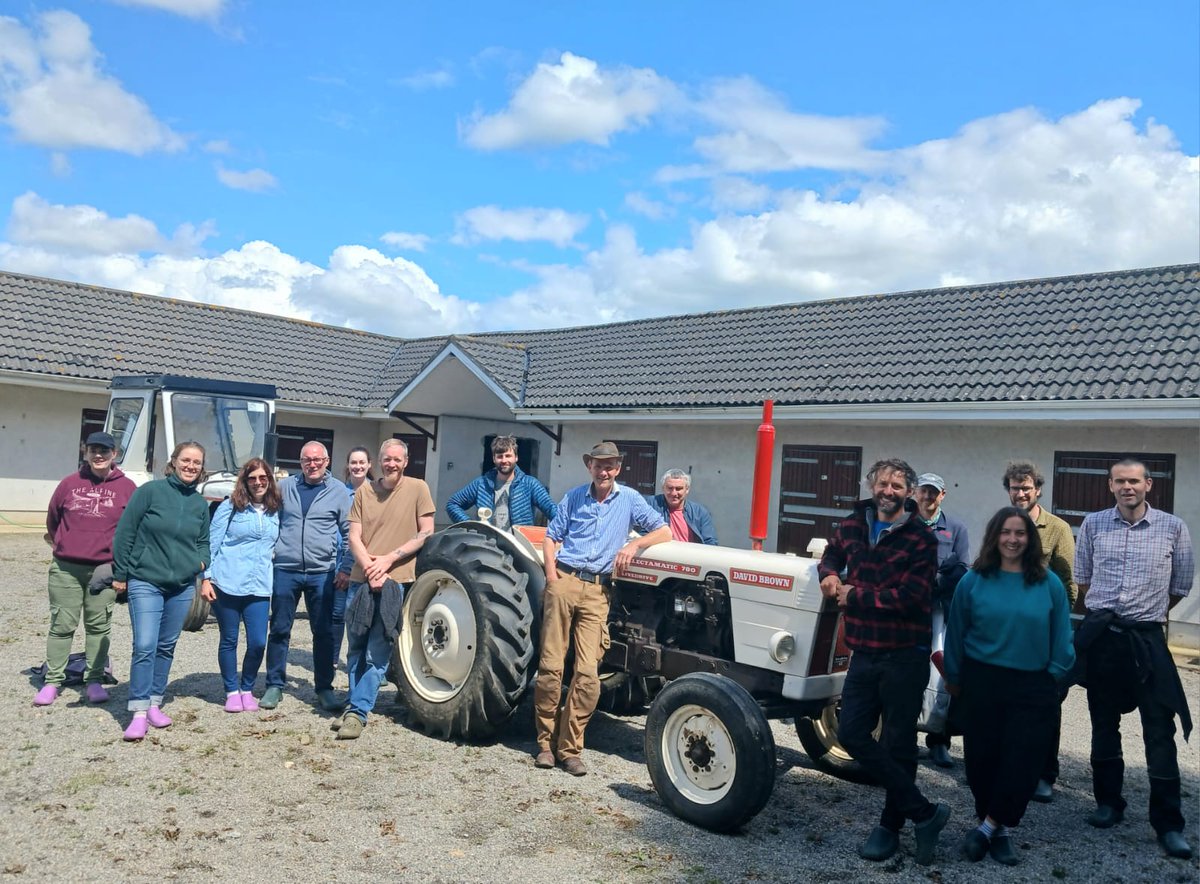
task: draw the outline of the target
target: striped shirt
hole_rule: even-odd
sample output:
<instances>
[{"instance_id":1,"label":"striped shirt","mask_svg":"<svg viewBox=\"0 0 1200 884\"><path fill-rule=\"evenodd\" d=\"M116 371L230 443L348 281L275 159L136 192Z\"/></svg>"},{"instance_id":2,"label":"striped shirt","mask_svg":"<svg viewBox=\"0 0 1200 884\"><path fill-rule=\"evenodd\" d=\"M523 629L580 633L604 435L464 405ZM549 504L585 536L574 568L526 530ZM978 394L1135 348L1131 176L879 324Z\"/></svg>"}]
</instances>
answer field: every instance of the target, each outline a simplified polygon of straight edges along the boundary
<instances>
[{"instance_id":1,"label":"striped shirt","mask_svg":"<svg viewBox=\"0 0 1200 884\"><path fill-rule=\"evenodd\" d=\"M631 528L646 534L666 525L661 515L648 504L643 496L632 489L614 482L612 489L602 502L593 497L591 483L573 488L564 496L555 516L548 526L546 537L563 544L556 559L571 568L599 573L611 573L617 552L628 542Z\"/></svg>"},{"instance_id":2,"label":"striped shirt","mask_svg":"<svg viewBox=\"0 0 1200 884\"><path fill-rule=\"evenodd\" d=\"M1088 610L1111 610L1124 619L1157 623L1166 622L1170 595L1186 596L1190 591L1195 571L1194 552L1187 527L1179 517L1151 508L1147 503L1145 515L1135 523L1126 522L1116 507L1087 515L1081 527L1076 545L1074 572L1077 583L1089 586L1085 600Z\"/></svg>"}]
</instances>

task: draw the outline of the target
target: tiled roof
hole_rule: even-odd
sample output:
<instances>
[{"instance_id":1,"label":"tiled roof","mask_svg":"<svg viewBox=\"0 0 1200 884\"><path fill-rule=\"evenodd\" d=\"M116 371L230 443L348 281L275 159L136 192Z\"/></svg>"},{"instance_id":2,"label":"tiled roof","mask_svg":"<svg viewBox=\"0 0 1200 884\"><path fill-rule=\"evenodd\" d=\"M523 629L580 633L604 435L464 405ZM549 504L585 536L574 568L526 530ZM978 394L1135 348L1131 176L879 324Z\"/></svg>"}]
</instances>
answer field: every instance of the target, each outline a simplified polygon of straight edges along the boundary
<instances>
[{"instance_id":1,"label":"tiled roof","mask_svg":"<svg viewBox=\"0 0 1200 884\"><path fill-rule=\"evenodd\" d=\"M0 272L0 368L107 381L114 375L158 372L275 384L282 399L320 405L355 406L361 404L400 342L384 336L221 307Z\"/></svg>"},{"instance_id":2,"label":"tiled roof","mask_svg":"<svg viewBox=\"0 0 1200 884\"><path fill-rule=\"evenodd\" d=\"M750 405L770 396L782 404L839 404L1159 399L1200 397L1200 265L1194 264L706 313L559 330L465 335L407 341L287 319L0 272L0 368L107 380L112 374L159 371L276 383L282 398L317 404L382 407L451 342L524 408L606 408Z\"/></svg>"}]
</instances>

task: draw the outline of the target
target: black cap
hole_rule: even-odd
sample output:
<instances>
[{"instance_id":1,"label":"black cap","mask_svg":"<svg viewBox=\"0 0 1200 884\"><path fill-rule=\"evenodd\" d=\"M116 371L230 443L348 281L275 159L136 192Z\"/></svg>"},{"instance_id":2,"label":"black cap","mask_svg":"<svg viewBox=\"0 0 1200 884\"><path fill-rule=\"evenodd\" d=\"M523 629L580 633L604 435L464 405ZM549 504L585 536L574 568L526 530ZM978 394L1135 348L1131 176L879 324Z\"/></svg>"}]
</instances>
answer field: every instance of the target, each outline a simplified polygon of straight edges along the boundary
<instances>
[{"instance_id":1,"label":"black cap","mask_svg":"<svg viewBox=\"0 0 1200 884\"><path fill-rule=\"evenodd\" d=\"M93 446L116 450L116 443L114 437L109 433L102 431L98 431L90 434L85 441L85 446Z\"/></svg>"}]
</instances>

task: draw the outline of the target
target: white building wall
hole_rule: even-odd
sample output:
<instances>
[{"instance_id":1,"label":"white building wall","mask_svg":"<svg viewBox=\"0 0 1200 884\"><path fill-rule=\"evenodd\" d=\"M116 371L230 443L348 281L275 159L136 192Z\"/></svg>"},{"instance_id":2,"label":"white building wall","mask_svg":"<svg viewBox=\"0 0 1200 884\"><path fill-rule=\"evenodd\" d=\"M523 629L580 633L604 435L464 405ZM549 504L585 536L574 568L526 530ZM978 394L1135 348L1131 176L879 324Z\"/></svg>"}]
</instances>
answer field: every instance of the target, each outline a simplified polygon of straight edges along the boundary
<instances>
[{"instance_id":1,"label":"white building wall","mask_svg":"<svg viewBox=\"0 0 1200 884\"><path fill-rule=\"evenodd\" d=\"M926 424L917 429L901 425L841 425L824 422L785 422L777 423L767 550L776 548L782 444L862 447L864 473L875 460L895 456L908 461L917 472L937 472L949 483L945 509L967 523L974 555L989 517L1009 500L1000 480L1009 460L1024 459L1036 462L1047 476L1043 499L1049 504L1053 499L1053 468L1055 451L1176 453L1175 513L1186 522L1195 542L1200 542L1200 436L1195 429L1170 429L1089 424L983 425ZM655 440L659 445L658 474L675 467L692 472L693 497L711 510L721 544L749 548L748 529L757 421L739 422L711 421L681 423L623 422L583 422L566 426L561 456L554 459L548 486L556 500L569 488L589 480L580 455L602 439ZM1200 583L1198 579L1190 595L1172 612L1173 640L1188 647L1200 647Z\"/></svg>"},{"instance_id":2,"label":"white building wall","mask_svg":"<svg viewBox=\"0 0 1200 884\"><path fill-rule=\"evenodd\" d=\"M94 394L61 391L30 386L0 384L0 452L4 453L0 471L0 514L35 513L42 519L51 495L60 480L78 467L80 429L83 409L107 409L108 391L98 391ZM38 520L23 516L15 521L31 524Z\"/></svg>"}]
</instances>

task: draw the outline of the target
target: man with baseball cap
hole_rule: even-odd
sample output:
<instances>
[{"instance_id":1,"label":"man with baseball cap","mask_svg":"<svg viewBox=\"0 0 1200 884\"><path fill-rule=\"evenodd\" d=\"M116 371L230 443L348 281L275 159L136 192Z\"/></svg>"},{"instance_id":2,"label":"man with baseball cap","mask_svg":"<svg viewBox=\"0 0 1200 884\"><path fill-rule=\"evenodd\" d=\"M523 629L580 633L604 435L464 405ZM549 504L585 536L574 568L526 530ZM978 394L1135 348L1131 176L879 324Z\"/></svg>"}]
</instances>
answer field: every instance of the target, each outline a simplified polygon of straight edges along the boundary
<instances>
[{"instance_id":1,"label":"man with baseball cap","mask_svg":"<svg viewBox=\"0 0 1200 884\"><path fill-rule=\"evenodd\" d=\"M639 492L615 482L622 468L622 455L613 442L604 441L582 456L592 480L569 491L563 498L543 540L544 568L547 584L543 598L541 647L534 698L537 739L536 767L553 768L557 760L574 777L588 773L582 759L583 735L600 695L598 671L607 620L612 577L647 547L671 540L671 529ZM568 645L573 639L575 651L573 674L564 702L560 708L561 686ZM629 539L631 529L642 534Z\"/></svg>"},{"instance_id":2,"label":"man with baseball cap","mask_svg":"<svg viewBox=\"0 0 1200 884\"><path fill-rule=\"evenodd\" d=\"M934 532L938 542L938 571L933 593L933 610L935 642L942 632L957 583L966 572L969 564L969 542L967 528L963 523L947 514L942 507L946 494L946 483L939 474L926 473L918 476L915 498L920 516ZM927 732L926 741L930 759L938 766L948 768L953 766L954 762L949 753L951 723L948 715L944 730L939 733ZM931 686L941 690L943 682L939 675Z\"/></svg>"}]
</instances>

